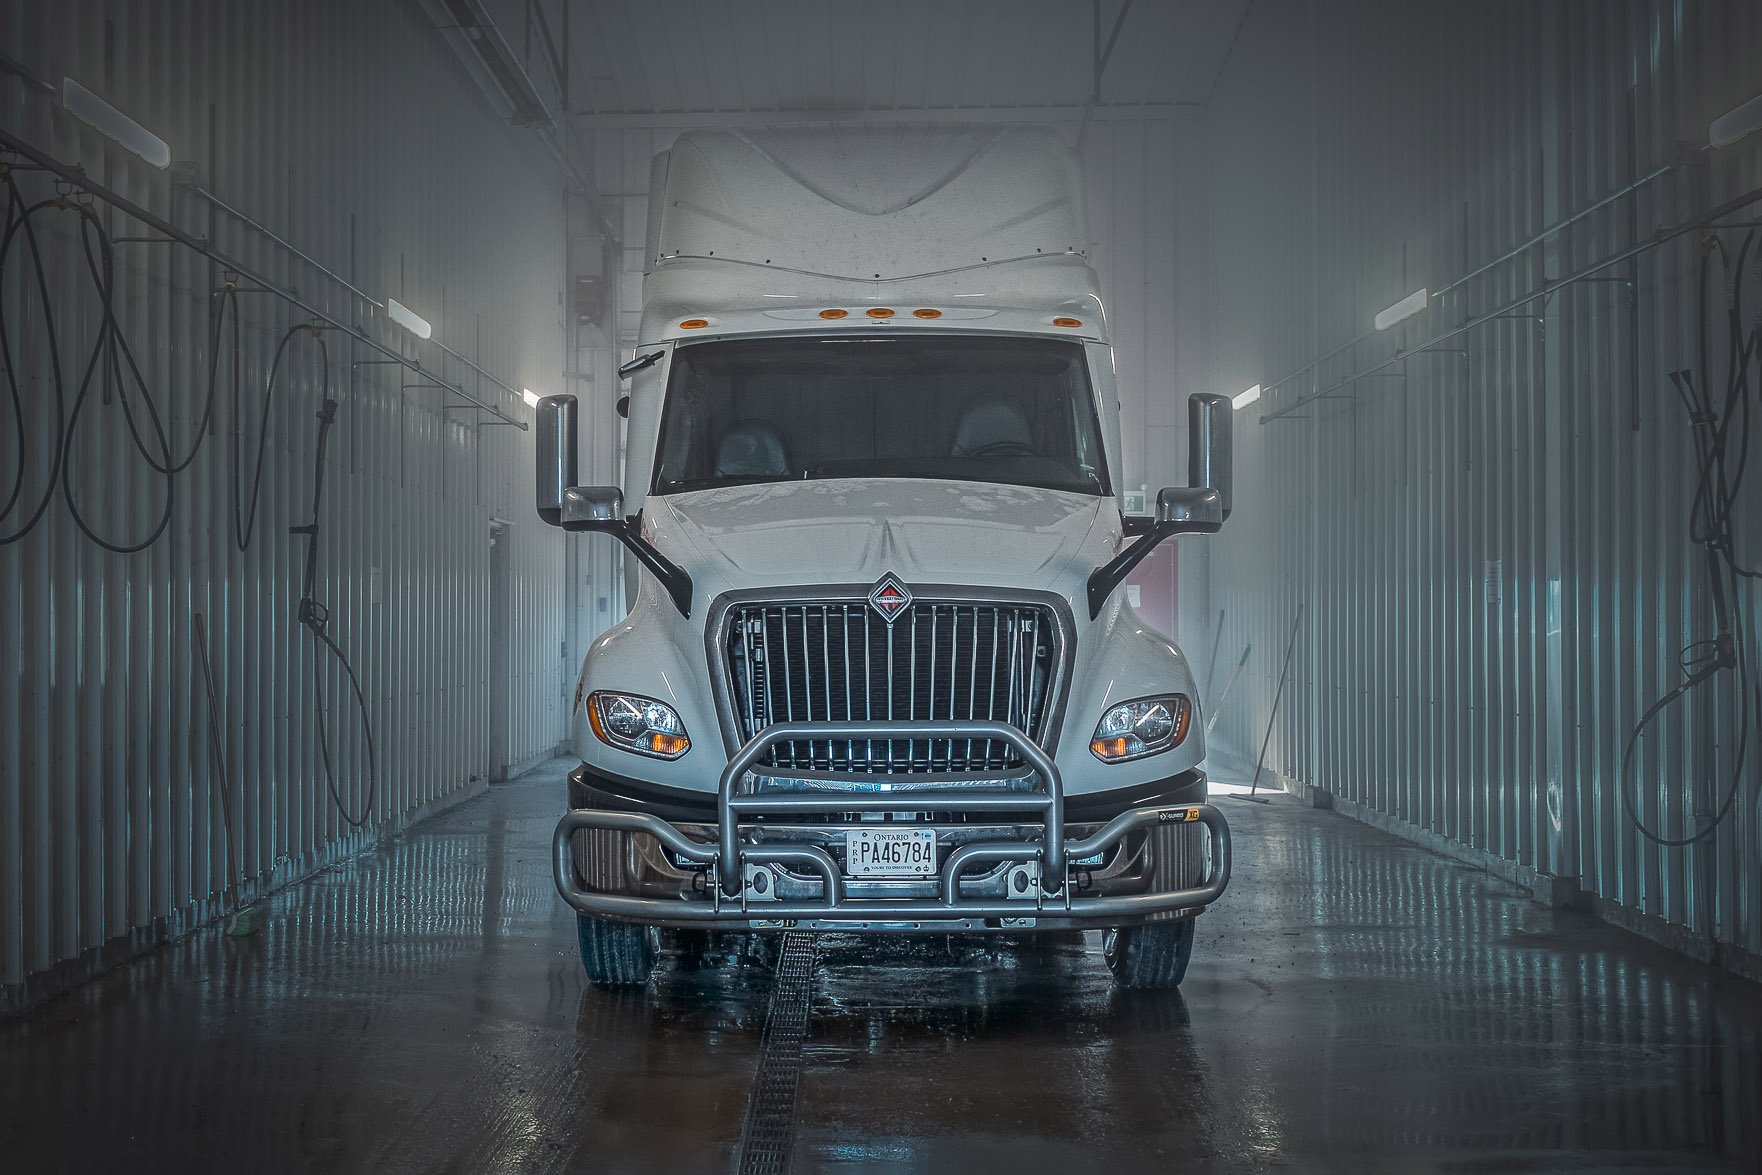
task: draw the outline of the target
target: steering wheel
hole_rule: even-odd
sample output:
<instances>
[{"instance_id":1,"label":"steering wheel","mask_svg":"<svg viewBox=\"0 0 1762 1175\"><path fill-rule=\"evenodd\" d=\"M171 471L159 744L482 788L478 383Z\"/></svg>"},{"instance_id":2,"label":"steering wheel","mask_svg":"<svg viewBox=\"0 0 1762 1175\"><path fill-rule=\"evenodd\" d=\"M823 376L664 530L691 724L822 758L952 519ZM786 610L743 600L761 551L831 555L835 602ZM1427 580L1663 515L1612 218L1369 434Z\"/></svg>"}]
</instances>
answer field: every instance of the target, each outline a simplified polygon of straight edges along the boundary
<instances>
[{"instance_id":1,"label":"steering wheel","mask_svg":"<svg viewBox=\"0 0 1762 1175\"><path fill-rule=\"evenodd\" d=\"M1029 443L1013 440L1002 440L979 446L962 455L969 457L995 456L1008 454L1021 455L1039 455L1038 451Z\"/></svg>"}]
</instances>

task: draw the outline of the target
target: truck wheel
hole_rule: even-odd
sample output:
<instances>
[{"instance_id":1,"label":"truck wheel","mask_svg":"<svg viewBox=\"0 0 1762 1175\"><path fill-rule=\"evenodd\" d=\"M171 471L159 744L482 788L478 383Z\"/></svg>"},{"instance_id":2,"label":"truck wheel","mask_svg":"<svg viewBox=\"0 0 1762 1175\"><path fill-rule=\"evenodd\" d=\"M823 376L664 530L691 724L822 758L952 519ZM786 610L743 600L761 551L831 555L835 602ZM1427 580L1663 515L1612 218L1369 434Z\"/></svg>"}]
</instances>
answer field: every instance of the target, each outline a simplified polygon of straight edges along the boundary
<instances>
[{"instance_id":1,"label":"truck wheel","mask_svg":"<svg viewBox=\"0 0 1762 1175\"><path fill-rule=\"evenodd\" d=\"M1117 984L1123 988L1151 990L1177 988L1183 980L1192 952L1196 918L1188 918L1178 921L1147 924L1108 930L1104 936L1104 956Z\"/></svg>"},{"instance_id":2,"label":"truck wheel","mask_svg":"<svg viewBox=\"0 0 1762 1175\"><path fill-rule=\"evenodd\" d=\"M646 983L656 961L656 944L653 929L638 924L620 923L578 914L578 937L581 959L588 978L596 987L607 988L639 986Z\"/></svg>"}]
</instances>

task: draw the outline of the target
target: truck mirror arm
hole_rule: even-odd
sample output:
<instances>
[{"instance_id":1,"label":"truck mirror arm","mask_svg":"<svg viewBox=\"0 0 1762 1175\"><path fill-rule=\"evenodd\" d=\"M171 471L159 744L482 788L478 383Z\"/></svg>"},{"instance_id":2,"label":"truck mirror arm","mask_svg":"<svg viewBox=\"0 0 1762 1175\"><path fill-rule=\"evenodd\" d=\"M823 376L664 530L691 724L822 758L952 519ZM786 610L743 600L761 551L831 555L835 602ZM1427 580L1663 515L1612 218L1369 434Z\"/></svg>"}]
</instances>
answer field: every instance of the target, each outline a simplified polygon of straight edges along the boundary
<instances>
[{"instance_id":1,"label":"truck mirror arm","mask_svg":"<svg viewBox=\"0 0 1762 1175\"><path fill-rule=\"evenodd\" d=\"M690 618L694 585L689 573L670 560L641 534L639 515L617 520L591 520L565 521L560 524L564 530L608 533L616 538L656 577L682 616Z\"/></svg>"},{"instance_id":2,"label":"truck mirror arm","mask_svg":"<svg viewBox=\"0 0 1762 1175\"><path fill-rule=\"evenodd\" d=\"M1181 534L1218 532L1222 525L1206 521L1158 521L1136 543L1122 551L1107 563L1093 571L1087 582L1087 596L1091 621L1096 619L1110 594L1152 550L1165 540Z\"/></svg>"},{"instance_id":3,"label":"truck mirror arm","mask_svg":"<svg viewBox=\"0 0 1762 1175\"><path fill-rule=\"evenodd\" d=\"M659 350L647 354L635 357L619 367L617 374L620 379L626 379L638 372L658 362L666 352Z\"/></svg>"}]
</instances>

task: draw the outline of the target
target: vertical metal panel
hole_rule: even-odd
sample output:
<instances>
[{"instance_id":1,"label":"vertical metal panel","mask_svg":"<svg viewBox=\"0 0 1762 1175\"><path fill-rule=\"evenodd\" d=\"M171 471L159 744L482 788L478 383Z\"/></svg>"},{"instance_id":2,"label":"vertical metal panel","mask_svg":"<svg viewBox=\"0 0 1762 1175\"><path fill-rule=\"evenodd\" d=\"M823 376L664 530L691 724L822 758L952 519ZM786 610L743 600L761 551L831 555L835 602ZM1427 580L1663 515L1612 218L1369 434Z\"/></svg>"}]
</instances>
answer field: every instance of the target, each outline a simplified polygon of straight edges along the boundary
<instances>
[{"instance_id":1,"label":"vertical metal panel","mask_svg":"<svg viewBox=\"0 0 1762 1175\"><path fill-rule=\"evenodd\" d=\"M1708 847L1682 851L1647 843L1624 815L1617 782L1622 743L1643 709L1681 679L1680 650L1711 632L1702 561L1684 531L1695 476L1687 426L1666 373L1696 363L1699 247L1692 234L1448 342L1418 351L1439 333L1762 182L1762 142L1699 156L1708 120L1751 96L1757 81L1748 54L1762 28L1755 5L1634 0L1616 4L1461 6L1255 4L1209 111L1210 371L1218 391L1279 377L1355 338L1357 342L1267 396L1267 412L1322 389L1335 392L1265 425L1239 413L1238 507L1213 556L1212 599L1228 612L1221 662L1251 641L1255 657L1218 730L1225 743L1258 751L1288 627L1300 601L1307 606L1293 681L1273 728L1269 767L1520 866L1567 876L1617 911L1688 929L1695 938L1762 953L1762 814L1753 759L1734 812ZM1639 810L1653 826L1675 832L1713 808L1732 769L1739 727L1728 676L1660 721L1638 752ZM1369 332L1373 314L1419 286L1438 289L1679 155L1685 142L1691 162L1435 300L1424 314L1381 334ZM1345 380L1401 352L1406 358L1367 379ZM1742 506L1753 521L1762 497L1751 484Z\"/></svg>"},{"instance_id":2,"label":"vertical metal panel","mask_svg":"<svg viewBox=\"0 0 1762 1175\"><path fill-rule=\"evenodd\" d=\"M379 356L328 333L330 393L342 404L329 451L317 595L333 609L329 630L360 670L377 739L378 785L367 831L350 830L327 794L317 743L315 685L326 688L339 788L350 807L365 806L364 738L341 677L295 621L305 546L287 531L309 511L321 373L309 338L292 344L272 409L256 535L243 554L233 546L231 440L241 423L250 441L275 341L297 320L277 298L241 295L243 422L224 388L215 424L192 468L176 478L167 533L138 555L108 554L79 535L60 501L26 540L0 550L0 608L10 660L0 700L0 990L128 941L141 945L207 918L237 896L304 872L487 778L489 520L513 521L510 757L516 762L548 753L562 740L571 674L558 656L571 606L562 539L532 517L530 436L454 406L392 365L353 365ZM498 123L418 5L113 5L88 2L0 10L0 35L9 56L48 77L75 76L165 138L196 180L378 298L393 295L432 319L437 338L517 387L563 391L564 196L552 162L519 132ZM238 222L213 211L184 184L130 160L10 74L0 79L3 125L408 354L514 417L527 412L519 398L386 323L380 313ZM180 451L194 438L208 362L210 291L224 279L205 259L166 245L119 245L118 314ZM74 444L80 503L106 534L142 534L166 492L129 443L114 392L94 394ZM27 492L41 489L52 395L24 266L8 265L6 305L32 421ZM68 215L44 241L63 354L83 358L100 320ZM196 617L206 624L234 815L228 832L209 751L207 687L193 648ZM141 226L99 205L112 233L141 236ZM47 194L46 182L25 174L27 193Z\"/></svg>"}]
</instances>

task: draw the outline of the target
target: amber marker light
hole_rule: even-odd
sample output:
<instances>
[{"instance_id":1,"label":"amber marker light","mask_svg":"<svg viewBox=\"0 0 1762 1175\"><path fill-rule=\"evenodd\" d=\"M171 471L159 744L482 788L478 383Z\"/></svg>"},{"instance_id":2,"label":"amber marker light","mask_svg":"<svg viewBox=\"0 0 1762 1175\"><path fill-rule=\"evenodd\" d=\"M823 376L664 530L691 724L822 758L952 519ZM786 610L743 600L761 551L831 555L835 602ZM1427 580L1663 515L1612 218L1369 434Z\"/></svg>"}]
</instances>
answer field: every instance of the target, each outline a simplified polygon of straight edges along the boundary
<instances>
[{"instance_id":1,"label":"amber marker light","mask_svg":"<svg viewBox=\"0 0 1762 1175\"><path fill-rule=\"evenodd\" d=\"M648 737L649 750L655 754L671 758L682 754L689 746L689 740L682 736L660 733L651 733Z\"/></svg>"},{"instance_id":2,"label":"amber marker light","mask_svg":"<svg viewBox=\"0 0 1762 1175\"><path fill-rule=\"evenodd\" d=\"M832 308L819 311L819 317L823 319L832 320L842 319L848 316L848 312L843 309Z\"/></svg>"},{"instance_id":3,"label":"amber marker light","mask_svg":"<svg viewBox=\"0 0 1762 1175\"><path fill-rule=\"evenodd\" d=\"M942 311L929 308L920 308L913 311L914 317L927 320L936 319L942 317Z\"/></svg>"},{"instance_id":4,"label":"amber marker light","mask_svg":"<svg viewBox=\"0 0 1762 1175\"><path fill-rule=\"evenodd\" d=\"M1053 319L1053 325L1065 328L1079 328L1083 325L1081 320L1072 317L1060 316Z\"/></svg>"},{"instance_id":5,"label":"amber marker light","mask_svg":"<svg viewBox=\"0 0 1762 1175\"><path fill-rule=\"evenodd\" d=\"M867 309L866 313L869 317L877 319L887 319L895 316L895 311L889 308L875 307Z\"/></svg>"},{"instance_id":6,"label":"amber marker light","mask_svg":"<svg viewBox=\"0 0 1762 1175\"><path fill-rule=\"evenodd\" d=\"M1119 738L1094 740L1091 745L1092 753L1105 761L1124 759L1128 753L1127 739Z\"/></svg>"},{"instance_id":7,"label":"amber marker light","mask_svg":"<svg viewBox=\"0 0 1762 1175\"><path fill-rule=\"evenodd\" d=\"M681 321L679 325L681 329L699 329L707 327L709 324L707 319L701 318L692 318Z\"/></svg>"}]
</instances>

